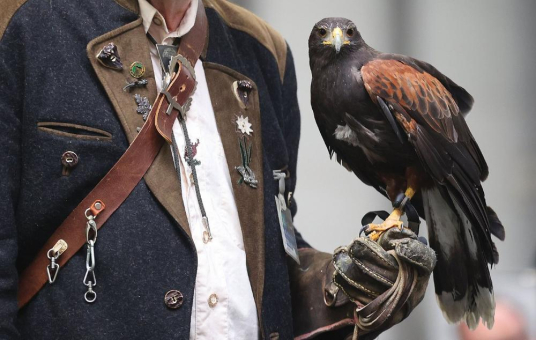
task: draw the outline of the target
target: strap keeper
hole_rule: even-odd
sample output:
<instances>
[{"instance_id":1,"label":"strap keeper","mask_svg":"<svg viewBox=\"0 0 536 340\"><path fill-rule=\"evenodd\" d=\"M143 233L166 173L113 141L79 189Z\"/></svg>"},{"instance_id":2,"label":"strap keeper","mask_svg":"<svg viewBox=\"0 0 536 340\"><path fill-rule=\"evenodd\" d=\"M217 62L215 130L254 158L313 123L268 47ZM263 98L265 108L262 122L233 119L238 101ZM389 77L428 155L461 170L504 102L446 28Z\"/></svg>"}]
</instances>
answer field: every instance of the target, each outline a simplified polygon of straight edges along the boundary
<instances>
[{"instance_id":1,"label":"strap keeper","mask_svg":"<svg viewBox=\"0 0 536 340\"><path fill-rule=\"evenodd\" d=\"M106 207L103 201L99 200L96 200L90 207L91 214L95 217L97 217L105 208Z\"/></svg>"}]
</instances>

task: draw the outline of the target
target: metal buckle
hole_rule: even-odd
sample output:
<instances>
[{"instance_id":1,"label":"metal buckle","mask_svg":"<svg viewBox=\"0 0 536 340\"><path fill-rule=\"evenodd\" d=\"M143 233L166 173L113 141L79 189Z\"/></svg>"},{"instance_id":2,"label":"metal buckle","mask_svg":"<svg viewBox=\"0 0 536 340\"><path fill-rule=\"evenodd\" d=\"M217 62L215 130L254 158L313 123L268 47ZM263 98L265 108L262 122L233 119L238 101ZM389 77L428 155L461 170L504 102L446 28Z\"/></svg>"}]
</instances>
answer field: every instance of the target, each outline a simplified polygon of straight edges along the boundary
<instances>
[{"instance_id":1,"label":"metal buckle","mask_svg":"<svg viewBox=\"0 0 536 340\"><path fill-rule=\"evenodd\" d=\"M171 78L168 73L164 78L166 79L162 87L161 93L164 94L170 105L165 113L169 116L174 108L181 114L181 118L185 119L191 104L193 94L195 93L197 86L196 76L194 68L191 64L186 58L179 54L171 58L169 68L170 72L175 72L176 68L179 63L188 70L193 78L194 82L194 87L189 97L184 105L180 105L172 95L168 92L168 88L170 83Z\"/></svg>"}]
</instances>

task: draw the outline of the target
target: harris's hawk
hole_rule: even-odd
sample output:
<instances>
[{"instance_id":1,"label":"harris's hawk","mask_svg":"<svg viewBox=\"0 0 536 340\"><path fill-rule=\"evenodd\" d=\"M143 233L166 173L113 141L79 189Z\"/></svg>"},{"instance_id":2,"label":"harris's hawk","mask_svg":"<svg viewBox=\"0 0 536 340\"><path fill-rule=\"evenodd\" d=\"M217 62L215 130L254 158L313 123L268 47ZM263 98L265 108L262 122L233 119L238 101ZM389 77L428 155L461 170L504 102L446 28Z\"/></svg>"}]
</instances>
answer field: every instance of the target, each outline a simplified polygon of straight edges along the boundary
<instances>
[{"instance_id":1,"label":"harris's hawk","mask_svg":"<svg viewBox=\"0 0 536 340\"><path fill-rule=\"evenodd\" d=\"M354 23L345 18L326 18L315 24L309 39L310 66L312 71L311 100L315 118L330 155L336 155L337 160L366 184L372 186L398 206L382 225L370 225L367 231L371 238L377 238L380 233L393 226L401 226L400 218L405 207L399 203L410 204L427 222L430 244L437 254L437 263L434 273L435 289L439 304L447 320L451 322L465 321L473 330L481 319L490 329L493 324L495 303L488 265L497 264L499 256L490 234L504 240L504 228L492 209L487 206L481 184L489 174L487 164L463 117L473 105L473 98L468 92L429 64L403 55L382 53L366 45Z\"/></svg>"}]
</instances>

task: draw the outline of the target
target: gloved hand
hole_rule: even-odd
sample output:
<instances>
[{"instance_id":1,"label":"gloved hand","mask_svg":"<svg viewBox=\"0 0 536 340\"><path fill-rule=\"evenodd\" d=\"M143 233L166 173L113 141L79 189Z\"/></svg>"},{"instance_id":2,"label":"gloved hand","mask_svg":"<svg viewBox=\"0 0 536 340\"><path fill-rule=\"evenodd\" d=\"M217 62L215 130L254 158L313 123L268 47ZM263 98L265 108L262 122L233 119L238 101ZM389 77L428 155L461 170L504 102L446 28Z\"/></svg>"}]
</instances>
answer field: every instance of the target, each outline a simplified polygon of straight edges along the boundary
<instances>
[{"instance_id":1,"label":"gloved hand","mask_svg":"<svg viewBox=\"0 0 536 340\"><path fill-rule=\"evenodd\" d=\"M365 237L356 238L349 246L336 249L333 255L310 249L300 249L301 266L290 262L290 273L293 309L294 328L297 339L343 339L357 337L361 340L375 339L379 334L406 318L419 302L423 299L429 277L435 265L436 259L434 251L418 239L415 233L407 229L392 228L383 234L377 243Z\"/></svg>"},{"instance_id":2,"label":"gloved hand","mask_svg":"<svg viewBox=\"0 0 536 340\"><path fill-rule=\"evenodd\" d=\"M336 300L341 299L340 292L344 293L345 297L357 305L356 314L356 325L355 332L359 335L359 339L372 339L382 332L405 319L423 298L430 275L434 268L436 261L435 252L418 239L417 235L408 229L391 228L381 235L377 243L365 237L356 238L348 247L341 247L335 250L333 257L334 272L332 281L325 286L325 301L327 305L336 305L341 303Z\"/></svg>"}]
</instances>

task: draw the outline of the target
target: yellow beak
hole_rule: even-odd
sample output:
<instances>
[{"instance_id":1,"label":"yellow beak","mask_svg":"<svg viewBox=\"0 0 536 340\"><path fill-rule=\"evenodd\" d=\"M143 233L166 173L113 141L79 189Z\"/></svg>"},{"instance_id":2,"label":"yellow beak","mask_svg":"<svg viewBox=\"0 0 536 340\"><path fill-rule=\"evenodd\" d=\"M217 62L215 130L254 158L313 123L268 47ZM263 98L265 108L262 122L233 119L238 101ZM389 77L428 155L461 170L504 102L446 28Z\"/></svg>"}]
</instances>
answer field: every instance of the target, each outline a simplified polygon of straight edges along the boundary
<instances>
[{"instance_id":1,"label":"yellow beak","mask_svg":"<svg viewBox=\"0 0 536 340\"><path fill-rule=\"evenodd\" d=\"M337 53L339 53L340 50L343 44L343 33L341 29L342 28L336 27L332 32L332 38L333 44Z\"/></svg>"}]
</instances>

